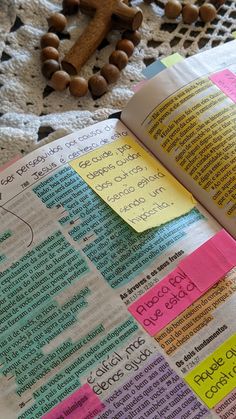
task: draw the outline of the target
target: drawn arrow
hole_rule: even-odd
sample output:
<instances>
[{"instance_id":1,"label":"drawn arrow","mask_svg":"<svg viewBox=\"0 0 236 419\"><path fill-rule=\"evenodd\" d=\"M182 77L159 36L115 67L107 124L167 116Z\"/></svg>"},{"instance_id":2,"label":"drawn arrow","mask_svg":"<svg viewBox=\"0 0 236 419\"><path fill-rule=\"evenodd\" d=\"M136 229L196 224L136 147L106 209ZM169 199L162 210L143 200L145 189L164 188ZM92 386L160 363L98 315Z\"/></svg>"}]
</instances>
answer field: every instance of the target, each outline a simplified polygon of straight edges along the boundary
<instances>
[{"instance_id":1,"label":"drawn arrow","mask_svg":"<svg viewBox=\"0 0 236 419\"><path fill-rule=\"evenodd\" d=\"M30 224L19 216L8 209L7 209L2 205L0 203L0 208L2 208L5 212L10 213L10 214L18 219L28 227L30 231L31 236L30 243L26 246L29 247L30 247L33 242L34 237L34 233L32 228ZM2 195L0 192L0 202L2 198Z\"/></svg>"}]
</instances>

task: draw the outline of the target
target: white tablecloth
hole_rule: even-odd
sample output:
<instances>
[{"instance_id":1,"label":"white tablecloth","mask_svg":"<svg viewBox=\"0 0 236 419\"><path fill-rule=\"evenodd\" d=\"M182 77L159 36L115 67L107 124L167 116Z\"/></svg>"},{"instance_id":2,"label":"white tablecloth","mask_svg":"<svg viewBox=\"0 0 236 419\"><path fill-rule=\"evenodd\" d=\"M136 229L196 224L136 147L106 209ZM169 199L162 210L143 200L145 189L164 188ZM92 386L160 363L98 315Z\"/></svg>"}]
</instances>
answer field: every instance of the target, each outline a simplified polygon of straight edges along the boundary
<instances>
[{"instance_id":1,"label":"white tablecloth","mask_svg":"<svg viewBox=\"0 0 236 419\"><path fill-rule=\"evenodd\" d=\"M229 0L220 8L216 20L208 24L204 24L199 21L191 26L182 23L181 17L176 21L171 21L163 16L163 6L166 1L156 1L149 5L140 0L133 0L132 4L142 9L144 16L144 21L142 27L142 41L136 49L127 66L122 72L119 81L109 89L109 93L94 101L89 94L79 100L71 96L68 91L56 92L45 88L47 83L40 71L40 38L47 30L47 23L46 19L52 12L61 10L61 0L0 0L0 52L1 56L0 68L0 165L20 153L25 154L46 142L52 141L75 130L104 119L113 112L122 109L133 94L132 86L143 78L142 71L144 67L155 59L177 52L185 56L192 55L203 49L207 49L233 39L232 33L236 28L236 9L234 0ZM114 31L108 35L109 44L94 54L80 73L87 78L100 68L107 62L108 58L120 36L120 32ZM61 40L60 51L62 55L73 43L85 27L89 18L81 14L78 18L70 18L68 26L69 39Z\"/></svg>"}]
</instances>

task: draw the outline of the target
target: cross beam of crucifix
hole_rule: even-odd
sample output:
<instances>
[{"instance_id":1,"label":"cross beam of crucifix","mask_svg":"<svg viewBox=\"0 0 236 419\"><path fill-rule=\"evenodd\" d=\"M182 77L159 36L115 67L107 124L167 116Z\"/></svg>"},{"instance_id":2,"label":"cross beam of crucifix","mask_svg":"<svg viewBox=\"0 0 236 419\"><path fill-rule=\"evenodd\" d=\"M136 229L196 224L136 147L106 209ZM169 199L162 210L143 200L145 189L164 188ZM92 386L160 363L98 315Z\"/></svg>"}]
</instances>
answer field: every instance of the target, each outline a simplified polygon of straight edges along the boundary
<instances>
[{"instance_id":1,"label":"cross beam of crucifix","mask_svg":"<svg viewBox=\"0 0 236 419\"><path fill-rule=\"evenodd\" d=\"M135 30L139 28L142 22L142 12L136 8L128 6L128 0L80 0L80 8L82 12L93 17L84 31L63 59L62 64L63 69L72 75L78 73L83 66L94 52L112 28L113 23L124 29Z\"/></svg>"}]
</instances>

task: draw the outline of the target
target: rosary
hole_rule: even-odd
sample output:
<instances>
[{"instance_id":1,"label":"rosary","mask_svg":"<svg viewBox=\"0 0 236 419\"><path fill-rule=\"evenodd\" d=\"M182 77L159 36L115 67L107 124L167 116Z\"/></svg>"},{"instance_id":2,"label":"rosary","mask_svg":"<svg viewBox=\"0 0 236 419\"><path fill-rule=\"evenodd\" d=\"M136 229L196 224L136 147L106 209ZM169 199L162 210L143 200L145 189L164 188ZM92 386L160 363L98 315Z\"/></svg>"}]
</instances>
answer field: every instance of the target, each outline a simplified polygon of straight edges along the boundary
<instances>
[{"instance_id":1,"label":"rosary","mask_svg":"<svg viewBox=\"0 0 236 419\"><path fill-rule=\"evenodd\" d=\"M129 0L63 0L62 5L62 12L52 14L48 20L49 31L41 37L41 48L42 74L49 80L52 87L58 91L62 91L68 87L71 94L76 97L81 97L86 95L89 90L93 98L98 98L107 92L109 84L115 83L118 79L121 71L125 68L131 55L141 39L141 35L138 30L141 25L143 18L142 11L129 5ZM182 15L183 23L192 24L199 18L204 22L210 22L215 19L217 10L226 0L208 0L204 2L198 7L197 5L187 2L182 3L178 0L167 0L165 4L165 14L167 18L174 19ZM91 76L88 81L84 78L79 76L78 74L82 67L96 50L112 29L118 29L122 31L122 38L116 43L116 48L109 57L109 62L104 65L98 74ZM63 32L67 24L67 17L80 12L92 17L88 25L85 30L65 56L60 63L58 49L60 40L57 34ZM143 0L148 4L156 0Z\"/></svg>"},{"instance_id":2,"label":"rosary","mask_svg":"<svg viewBox=\"0 0 236 419\"><path fill-rule=\"evenodd\" d=\"M226 0L209 0L205 1L199 0L201 4L200 6L188 2L182 3L178 0L167 0L165 7L165 14L169 19L174 19L178 17L182 14L182 18L184 23L188 24L192 24L199 18L205 23L211 22L216 18L217 10L220 6L224 4ZM150 0L144 0L149 3L150 3Z\"/></svg>"},{"instance_id":3,"label":"rosary","mask_svg":"<svg viewBox=\"0 0 236 419\"><path fill-rule=\"evenodd\" d=\"M41 41L41 48L42 72L45 77L50 80L50 84L55 90L62 91L68 87L71 94L76 97L81 97L87 94L88 89L94 98L102 96L108 90L108 84L116 82L118 80L120 72L127 64L129 58L132 54L136 45L140 42L141 36L138 30L142 22L143 17L141 10L128 6L128 0L63 0L62 7L62 13L55 13L50 16L48 20L49 32L42 36ZM110 31L112 29L118 29L123 30L122 38L117 42L115 51L110 55L109 60L101 69L100 74L96 74L90 77L88 81L84 78L77 75L80 70ZM67 22L66 16L78 13L79 10L84 13L92 17L86 29L65 56L60 65L58 48L60 41L57 35L65 29Z\"/></svg>"}]
</instances>

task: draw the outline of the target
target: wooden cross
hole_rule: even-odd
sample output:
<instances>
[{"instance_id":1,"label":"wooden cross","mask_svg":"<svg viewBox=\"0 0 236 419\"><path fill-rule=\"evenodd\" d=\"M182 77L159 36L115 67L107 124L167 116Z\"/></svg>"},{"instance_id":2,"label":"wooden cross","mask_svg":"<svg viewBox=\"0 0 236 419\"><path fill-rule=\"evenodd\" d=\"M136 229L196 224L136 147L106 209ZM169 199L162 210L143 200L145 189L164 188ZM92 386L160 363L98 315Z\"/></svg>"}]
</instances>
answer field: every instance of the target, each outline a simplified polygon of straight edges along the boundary
<instances>
[{"instance_id":1,"label":"wooden cross","mask_svg":"<svg viewBox=\"0 0 236 419\"><path fill-rule=\"evenodd\" d=\"M128 0L80 0L80 11L93 17L84 31L63 59L62 64L63 69L72 75L77 73L87 61L110 31L114 25L124 29L137 30L141 25L143 16L141 11L135 8L128 6Z\"/></svg>"}]
</instances>

